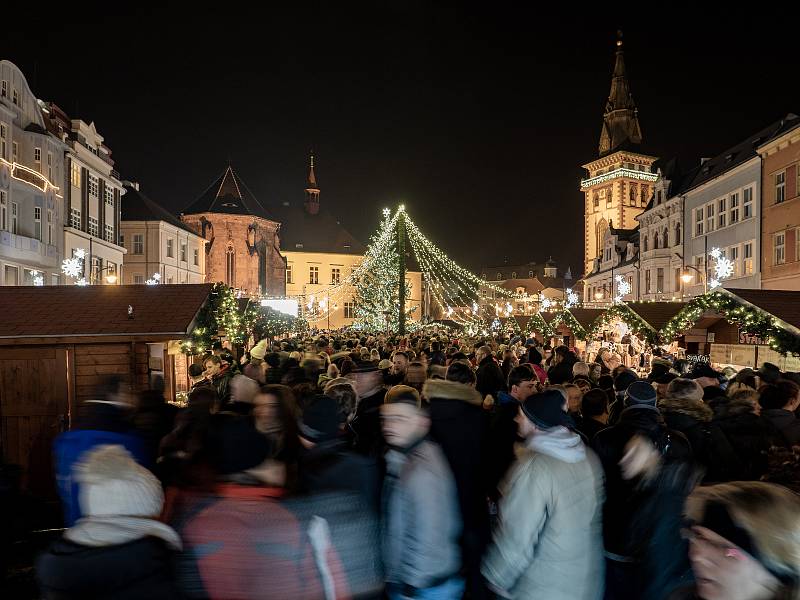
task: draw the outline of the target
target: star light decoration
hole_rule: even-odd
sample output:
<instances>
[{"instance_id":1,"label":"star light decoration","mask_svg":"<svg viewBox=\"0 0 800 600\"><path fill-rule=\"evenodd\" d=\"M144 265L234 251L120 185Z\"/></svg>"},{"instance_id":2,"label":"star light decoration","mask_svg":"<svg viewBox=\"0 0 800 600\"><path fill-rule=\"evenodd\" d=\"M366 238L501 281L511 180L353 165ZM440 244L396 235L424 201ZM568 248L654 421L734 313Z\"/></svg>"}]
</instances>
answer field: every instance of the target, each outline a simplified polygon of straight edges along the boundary
<instances>
[{"instance_id":1,"label":"star light decoration","mask_svg":"<svg viewBox=\"0 0 800 600\"><path fill-rule=\"evenodd\" d=\"M615 279L617 286L617 292L614 299L615 303L619 304L623 302L623 298L627 295L631 293L632 287L629 281L620 275L616 275Z\"/></svg>"},{"instance_id":2,"label":"star light decoration","mask_svg":"<svg viewBox=\"0 0 800 600\"><path fill-rule=\"evenodd\" d=\"M145 283L148 285L156 285L160 284L161 278L161 274L159 273L154 273L151 278L146 280Z\"/></svg>"},{"instance_id":3,"label":"star light decoration","mask_svg":"<svg viewBox=\"0 0 800 600\"><path fill-rule=\"evenodd\" d=\"M722 254L721 250L716 247L710 251L709 255L715 260L714 273L714 278L709 281L709 288L713 290L717 288L721 285L721 281L730 277L734 271L734 263Z\"/></svg>"},{"instance_id":4,"label":"star light decoration","mask_svg":"<svg viewBox=\"0 0 800 600\"><path fill-rule=\"evenodd\" d=\"M565 308L569 309L574 307L578 305L580 301L579 295L570 288L567 288L566 293L566 299Z\"/></svg>"}]
</instances>

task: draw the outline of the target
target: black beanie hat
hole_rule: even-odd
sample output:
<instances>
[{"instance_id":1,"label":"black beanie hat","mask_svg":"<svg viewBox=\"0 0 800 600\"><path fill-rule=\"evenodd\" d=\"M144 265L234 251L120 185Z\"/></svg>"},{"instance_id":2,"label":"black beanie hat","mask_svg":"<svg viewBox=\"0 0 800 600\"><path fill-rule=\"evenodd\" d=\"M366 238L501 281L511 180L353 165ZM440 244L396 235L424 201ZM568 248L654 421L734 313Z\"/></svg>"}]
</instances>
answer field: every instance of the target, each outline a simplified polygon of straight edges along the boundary
<instances>
[{"instance_id":1,"label":"black beanie hat","mask_svg":"<svg viewBox=\"0 0 800 600\"><path fill-rule=\"evenodd\" d=\"M339 408L336 400L324 395L317 395L311 399L305 407L299 427L300 436L313 443L318 443L336 439L339 432Z\"/></svg>"},{"instance_id":2,"label":"black beanie hat","mask_svg":"<svg viewBox=\"0 0 800 600\"><path fill-rule=\"evenodd\" d=\"M542 355L535 347L531 347L528 351L528 361L533 364L541 365L542 359Z\"/></svg>"},{"instance_id":3,"label":"black beanie hat","mask_svg":"<svg viewBox=\"0 0 800 600\"><path fill-rule=\"evenodd\" d=\"M562 426L570 428L574 426L574 422L564 410L564 405L566 401L564 396L559 390L546 390L540 393L532 395L522 403L521 407L523 412L528 418L532 422L539 427L546 429L558 426Z\"/></svg>"},{"instance_id":4,"label":"black beanie hat","mask_svg":"<svg viewBox=\"0 0 800 600\"><path fill-rule=\"evenodd\" d=\"M239 473L258 466L268 459L271 453L271 445L267 437L256 429L252 418L248 416L233 416L226 414L213 415L209 435L209 450L218 473L224 475Z\"/></svg>"},{"instance_id":5,"label":"black beanie hat","mask_svg":"<svg viewBox=\"0 0 800 600\"><path fill-rule=\"evenodd\" d=\"M636 373L631 370L627 369L617 375L614 379L614 390L618 393L625 392L631 384L638 380Z\"/></svg>"}]
</instances>

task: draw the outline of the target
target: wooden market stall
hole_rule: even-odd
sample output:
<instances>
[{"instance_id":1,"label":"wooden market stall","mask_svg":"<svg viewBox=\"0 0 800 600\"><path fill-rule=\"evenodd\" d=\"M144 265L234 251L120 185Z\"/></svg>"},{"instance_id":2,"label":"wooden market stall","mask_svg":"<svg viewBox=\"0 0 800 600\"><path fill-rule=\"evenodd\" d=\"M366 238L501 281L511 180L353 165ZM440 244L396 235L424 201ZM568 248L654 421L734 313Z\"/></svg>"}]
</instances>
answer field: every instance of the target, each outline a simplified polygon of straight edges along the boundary
<instances>
[{"instance_id":1,"label":"wooden market stall","mask_svg":"<svg viewBox=\"0 0 800 600\"><path fill-rule=\"evenodd\" d=\"M0 455L5 463L21 465L24 474L23 485L35 495L50 496L54 492L51 455L52 441L58 433L70 427L78 404L90 398L96 385L107 375L119 374L129 381L134 391L147 389L153 375L163 375L167 397L174 398L175 391L185 384L176 373L176 357L186 359L177 353L178 342L189 333L200 310L208 301L212 284L186 284L182 285L163 285L0 287L0 421Z\"/></svg>"}]
</instances>

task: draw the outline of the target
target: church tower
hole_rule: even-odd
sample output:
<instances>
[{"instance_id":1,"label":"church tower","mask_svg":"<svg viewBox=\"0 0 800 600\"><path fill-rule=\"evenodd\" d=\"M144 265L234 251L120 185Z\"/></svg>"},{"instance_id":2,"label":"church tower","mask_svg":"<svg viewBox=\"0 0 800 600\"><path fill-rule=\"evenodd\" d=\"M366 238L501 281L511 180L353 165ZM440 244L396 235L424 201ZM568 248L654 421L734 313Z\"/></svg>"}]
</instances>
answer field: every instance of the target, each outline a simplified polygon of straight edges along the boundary
<instances>
[{"instance_id":1,"label":"church tower","mask_svg":"<svg viewBox=\"0 0 800 600\"><path fill-rule=\"evenodd\" d=\"M314 155L312 150L310 157L310 162L307 180L307 186L305 190L305 201L304 205L305 209L309 214L316 215L319 211L319 201L320 189L318 188L314 170Z\"/></svg>"},{"instance_id":2,"label":"church tower","mask_svg":"<svg viewBox=\"0 0 800 600\"><path fill-rule=\"evenodd\" d=\"M581 181L581 190L585 196L585 275L596 270L596 260L602 257L603 237L612 225L616 229L634 229L637 225L636 218L645 208L650 198L657 174L652 172L652 165L658 158L640 152L642 135L638 117L638 112L631 93L624 60L622 33L618 31L615 60L610 92L605 108L598 149L598 159L583 165L588 177Z\"/></svg>"}]
</instances>

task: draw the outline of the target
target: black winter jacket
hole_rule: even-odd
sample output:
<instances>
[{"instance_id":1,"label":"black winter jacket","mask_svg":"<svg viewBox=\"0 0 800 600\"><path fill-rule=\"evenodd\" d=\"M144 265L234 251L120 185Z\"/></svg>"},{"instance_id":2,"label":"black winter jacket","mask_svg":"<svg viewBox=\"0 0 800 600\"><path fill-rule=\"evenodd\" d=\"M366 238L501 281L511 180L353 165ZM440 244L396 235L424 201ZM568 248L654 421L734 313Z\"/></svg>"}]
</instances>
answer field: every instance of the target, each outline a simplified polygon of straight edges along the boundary
<instances>
[{"instance_id":1,"label":"black winter jacket","mask_svg":"<svg viewBox=\"0 0 800 600\"><path fill-rule=\"evenodd\" d=\"M496 401L498 392L506 390L506 382L503 377L502 370L492 356L486 356L480 363L476 371L477 381L476 388L483 398L487 395L491 395Z\"/></svg>"}]
</instances>

